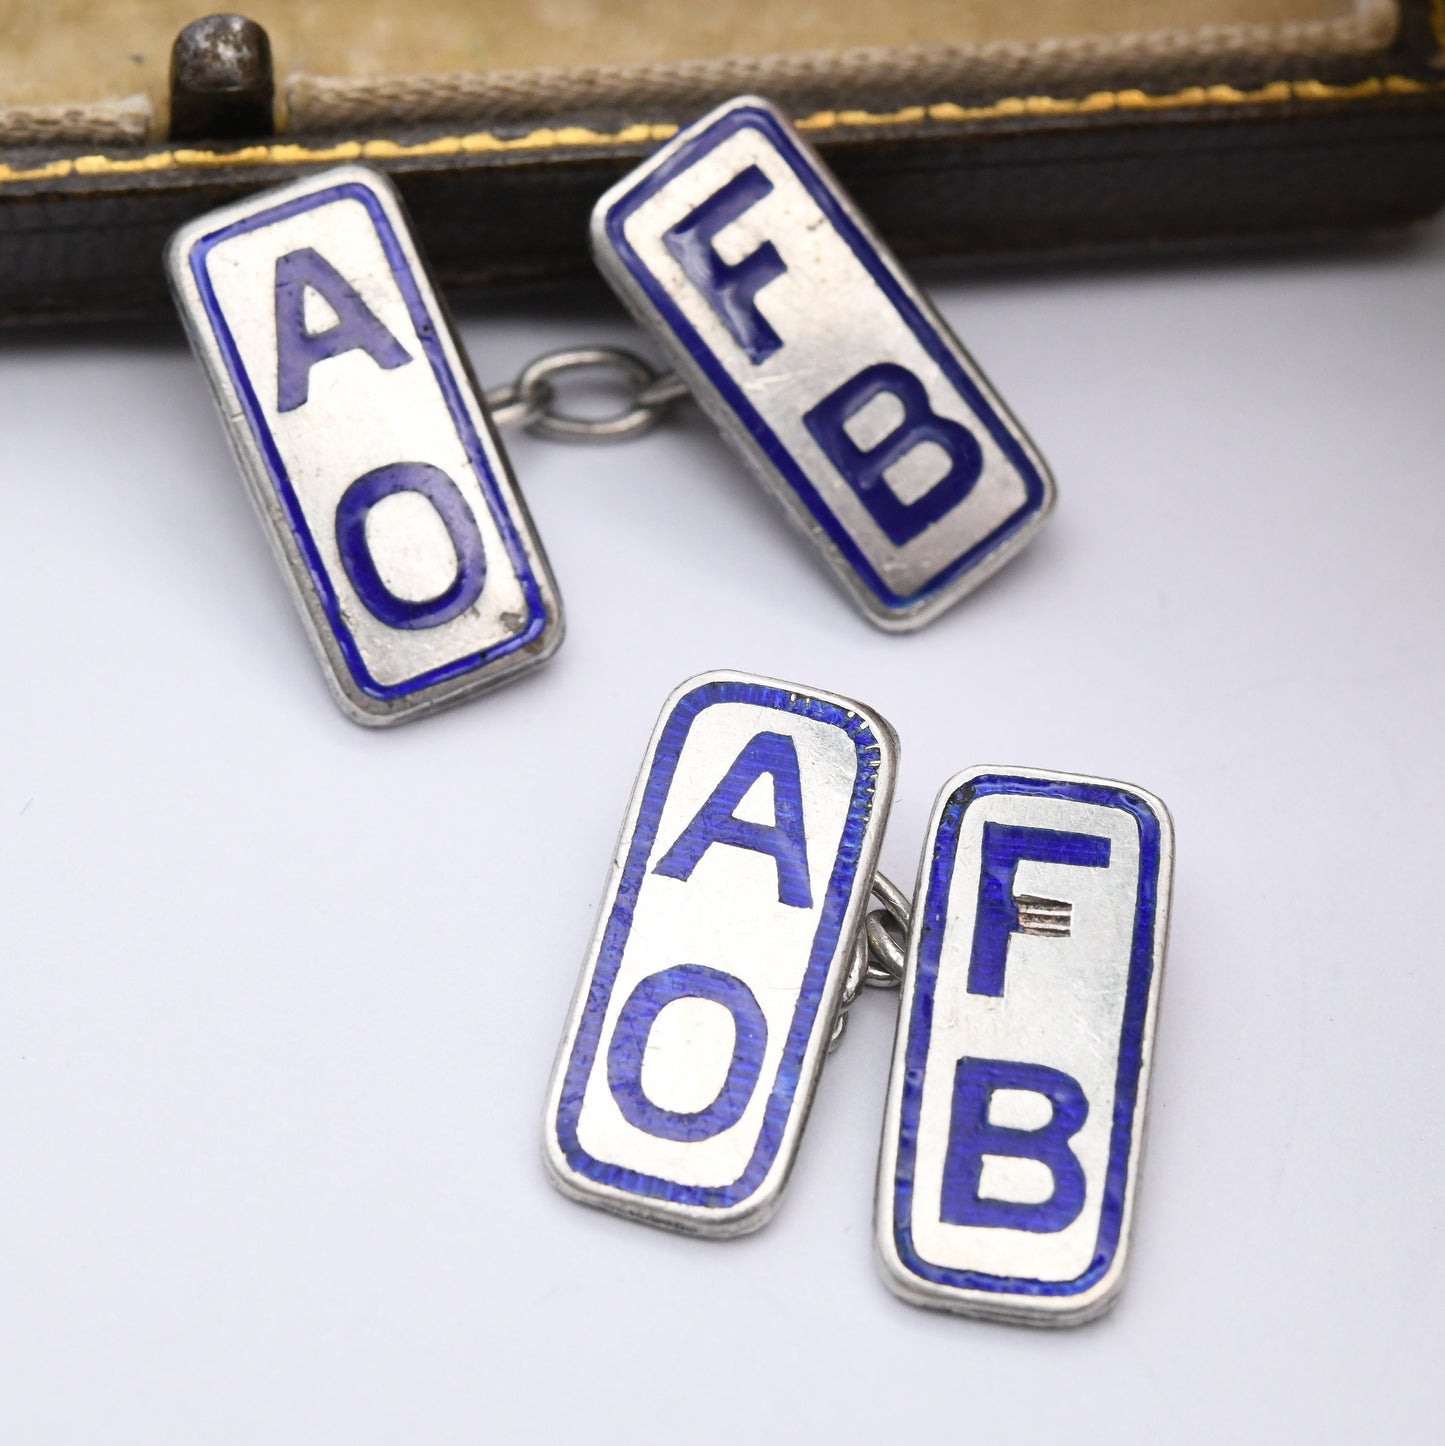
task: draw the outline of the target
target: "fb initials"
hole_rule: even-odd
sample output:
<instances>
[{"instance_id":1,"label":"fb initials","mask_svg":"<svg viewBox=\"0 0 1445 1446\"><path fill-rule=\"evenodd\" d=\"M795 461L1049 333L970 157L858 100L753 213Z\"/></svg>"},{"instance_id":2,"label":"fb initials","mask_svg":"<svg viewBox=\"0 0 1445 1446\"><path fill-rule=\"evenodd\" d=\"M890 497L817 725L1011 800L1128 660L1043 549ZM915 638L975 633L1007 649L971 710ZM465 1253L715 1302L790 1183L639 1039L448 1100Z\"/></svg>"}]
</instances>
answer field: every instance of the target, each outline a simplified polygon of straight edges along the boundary
<instances>
[{"instance_id":1,"label":"fb initials","mask_svg":"<svg viewBox=\"0 0 1445 1446\"><path fill-rule=\"evenodd\" d=\"M945 1223L1051 1233L1066 1229L1082 1212L1085 1199L1085 1175L1068 1142L1085 1124L1090 1106L1080 1083L1065 1072L1036 1063L965 1058L956 1065L939 1216ZM1022 860L1089 868L1109 867L1111 840L1099 836L986 822L983 829L979 882L967 986L969 994L1003 997L1009 937L1020 930L1019 904L1014 895L1015 871ZM1052 1178L1052 1192L1043 1201L1027 1203L980 1195L984 1157L1018 1158L1043 1164ZM997 1091L1020 1091L1044 1098L1052 1110L1046 1124L1031 1130L1003 1126L990 1120L991 1105Z\"/></svg>"}]
</instances>

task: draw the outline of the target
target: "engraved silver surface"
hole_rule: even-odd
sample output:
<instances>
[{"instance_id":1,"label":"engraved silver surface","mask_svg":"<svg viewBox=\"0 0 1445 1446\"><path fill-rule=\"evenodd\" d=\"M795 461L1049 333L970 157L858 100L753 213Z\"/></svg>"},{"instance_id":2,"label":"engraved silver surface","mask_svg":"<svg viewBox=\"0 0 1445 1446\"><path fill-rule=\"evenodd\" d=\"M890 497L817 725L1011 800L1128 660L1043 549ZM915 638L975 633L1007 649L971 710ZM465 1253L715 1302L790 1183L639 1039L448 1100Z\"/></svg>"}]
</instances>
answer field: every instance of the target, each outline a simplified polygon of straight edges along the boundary
<instances>
[{"instance_id":1,"label":"engraved silver surface","mask_svg":"<svg viewBox=\"0 0 1445 1446\"><path fill-rule=\"evenodd\" d=\"M721 106L674 138L602 198L593 212L592 245L598 266L636 318L655 335L698 400L796 525L816 545L866 616L888 631L915 630L949 607L1010 559L1030 540L1054 505L1054 483L1043 460L944 321L901 268L810 147L768 102L745 96ZM895 544L810 434L804 417L827 395L875 362L903 367L923 385L934 414L966 426L982 448L981 470L968 496L920 534ZM736 266L770 245L776 248L786 269L750 298L783 345L760 361L752 359L669 250L665 233L749 167L763 172L772 190L715 234L715 253L724 264ZM921 444L883 475L905 503L929 491L938 459ZM875 398L847 424L859 446L871 446L895 424L887 396ZM659 186L656 179L697 137L734 125L727 138ZM830 221L792 162L856 227L857 246ZM790 476L793 468L817 494L824 516L811 509ZM749 117L783 128L792 158ZM911 323L876 278L883 275L918 318ZM977 392L976 406L950 377L960 373ZM860 554L875 577L870 582L849 550ZM957 371L951 375L938 361L942 354ZM1012 460L997 438L1016 450Z\"/></svg>"},{"instance_id":2,"label":"engraved silver surface","mask_svg":"<svg viewBox=\"0 0 1445 1446\"><path fill-rule=\"evenodd\" d=\"M167 269L182 319L217 399L234 452L337 701L350 718L365 724L391 724L455 703L502 682L548 658L563 638L562 609L546 559L490 420L419 254L392 183L364 166L335 167L200 217L178 231L167 250ZM337 536L337 505L357 478L399 462L436 468L454 483L480 540L486 575L478 597L458 615L428 626L390 626L369 607L342 563ZM360 347L342 351L311 364L304 403L281 406L278 261L299 252L314 252L343 279L408 359L385 367ZM404 602L419 603L446 592L463 566L441 514L418 492L399 491L370 508L364 533L383 585ZM304 294L307 341L340 323L324 296Z\"/></svg>"},{"instance_id":3,"label":"engraved silver surface","mask_svg":"<svg viewBox=\"0 0 1445 1446\"><path fill-rule=\"evenodd\" d=\"M920 867L878 1169L875 1244L884 1278L894 1291L911 1302L991 1319L1037 1325L1067 1325L1090 1320L1111 1305L1123 1279L1133 1219L1168 923L1173 847L1171 818L1159 799L1127 784L1018 768L973 768L951 779L937 798ZM1054 1170L1036 1134L1022 1133L1018 1155L965 1149L963 1157L979 1164L967 1212L945 1208L946 1191L960 1191L951 1144L962 1104L955 1091L964 1071L997 1063L1066 1078L1087 1103L1087 1113L1064 1147L1084 1186L1076 1216L1060 1225L1046 1214L1060 1199L1067 1158ZM1000 993L990 993L983 975L973 976L975 930L982 930L985 829L994 826L1051 839L1085 836L1108 847L1108 864L1048 861L1027 854L1015 862L1008 889L1011 926L1002 941ZM1062 1132L1056 1101L1026 1082L985 1096L984 1126L970 1141L989 1140L991 1131ZM1007 1224L978 1218L999 1202L1015 1213ZM1034 792L978 792L999 780ZM938 859L952 854L952 877L943 889ZM943 822L955 811L953 849Z\"/></svg>"},{"instance_id":4,"label":"engraved silver surface","mask_svg":"<svg viewBox=\"0 0 1445 1446\"><path fill-rule=\"evenodd\" d=\"M622 829L594 935L561 1044L546 1107L544 1155L552 1179L569 1196L639 1220L694 1234L729 1236L756 1229L771 1216L789 1174L857 949L896 771L897 741L886 720L850 700L745 674L712 672L683 684L667 702L653 736ZM609 1072L626 1002L651 980L680 965L700 967L746 986L767 1025L756 1083L735 1123L700 1139L665 1138L633 1122ZM783 901L779 866L768 853L722 841L709 845L685 881L660 869L757 736L783 736L796 753L810 895L808 906ZM650 1104L683 1114L705 1110L718 1099L741 1045L737 1019L715 1001L679 997L654 1018L637 1078ZM735 805L734 817L768 828L780 822L780 780L763 773ZM771 693L832 716L808 716L755 700ZM713 699L719 691L735 689L751 700Z\"/></svg>"}]
</instances>

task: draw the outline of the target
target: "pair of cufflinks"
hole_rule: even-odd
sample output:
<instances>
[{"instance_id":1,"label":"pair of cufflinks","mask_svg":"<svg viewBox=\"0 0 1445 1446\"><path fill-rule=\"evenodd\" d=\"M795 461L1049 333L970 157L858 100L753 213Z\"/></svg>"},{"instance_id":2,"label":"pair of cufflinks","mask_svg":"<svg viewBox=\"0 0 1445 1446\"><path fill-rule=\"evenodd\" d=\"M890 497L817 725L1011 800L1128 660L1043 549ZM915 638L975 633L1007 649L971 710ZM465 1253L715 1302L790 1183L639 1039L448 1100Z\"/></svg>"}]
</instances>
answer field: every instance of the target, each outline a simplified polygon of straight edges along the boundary
<instances>
[{"instance_id":1,"label":"pair of cufflinks","mask_svg":"<svg viewBox=\"0 0 1445 1446\"><path fill-rule=\"evenodd\" d=\"M567 1195L646 1222L700 1235L731 1236L763 1226L780 1201L829 1048L869 966L870 894L891 895L893 921L906 924L899 1020L884 1111L875 1214L876 1253L889 1286L914 1302L995 1319L1049 1325L1084 1322L1108 1307L1121 1283L1133 1215L1168 921L1174 838L1167 809L1148 792L1109 780L1004 767L970 768L947 781L935 803L911 905L876 876L897 764L898 738L883 717L857 701L741 673L716 672L683 683L663 708L633 794L553 1076L546 1112L545 1157L553 1179Z\"/></svg>"},{"instance_id":2,"label":"pair of cufflinks","mask_svg":"<svg viewBox=\"0 0 1445 1446\"><path fill-rule=\"evenodd\" d=\"M360 723L392 724L469 697L547 659L563 639L563 613L557 587L504 452L389 181L363 166L339 166L196 219L174 236L166 263L180 312L213 387L242 470L341 708ZM1053 503L1053 484L1042 461L961 346L788 121L767 103L746 97L723 106L677 136L597 202L592 247L602 273L668 355L685 383L874 623L890 631L921 627L1013 556L1037 530Z\"/></svg>"},{"instance_id":3,"label":"pair of cufflinks","mask_svg":"<svg viewBox=\"0 0 1445 1446\"><path fill-rule=\"evenodd\" d=\"M862 704L741 674L712 674L685 685L664 710L635 795L553 1082L546 1157L567 1192L638 1218L696 1233L732 1235L764 1223L785 1184L826 1054L888 928L865 917L893 788L898 742L887 722ZM1106 1305L1120 1280L1130 1225L1166 924L1172 848L1168 814L1149 794L1104 780L978 768L950 780L939 797L896 976L904 990L880 1159L876 1241L888 1280L909 1298L984 1315L1049 1323L1085 1319ZM342 709L359 722L390 724L463 700L546 659L563 638L561 599L504 452L388 180L360 166L340 166L197 219L173 238L167 264L180 311L217 398L244 475ZM597 202L591 239L600 270L669 356L680 377L875 624L892 631L921 627L1012 557L1042 524L1055 496L1047 468L966 353L786 119L765 102L743 97L686 128Z\"/></svg>"}]
</instances>

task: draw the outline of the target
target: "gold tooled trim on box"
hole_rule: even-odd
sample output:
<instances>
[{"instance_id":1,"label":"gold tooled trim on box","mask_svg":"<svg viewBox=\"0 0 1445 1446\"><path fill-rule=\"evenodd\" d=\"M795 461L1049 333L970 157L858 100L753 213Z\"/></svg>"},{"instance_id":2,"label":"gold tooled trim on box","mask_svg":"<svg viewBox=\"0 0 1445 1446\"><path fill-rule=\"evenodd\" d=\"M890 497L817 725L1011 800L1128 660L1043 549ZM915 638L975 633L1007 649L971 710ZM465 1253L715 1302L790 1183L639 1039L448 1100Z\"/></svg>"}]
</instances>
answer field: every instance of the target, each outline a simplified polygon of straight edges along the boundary
<instances>
[{"instance_id":1,"label":"gold tooled trim on box","mask_svg":"<svg viewBox=\"0 0 1445 1446\"><path fill-rule=\"evenodd\" d=\"M318 147L280 141L228 151L176 148L138 156L89 155L54 160L35 167L14 167L0 162L0 185L78 176L111 176L185 170L423 158L488 153L510 153L664 142L680 129L671 123L640 123L605 133L582 127L541 128L512 138L485 131L402 144L384 139L345 141ZM1077 99L1042 96L1011 97L969 108L952 102L906 107L887 114L856 110L818 112L795 122L800 130L812 132L921 123L925 121L956 122L1031 116L1057 117L1106 113L1369 99L1387 95L1408 96L1445 91L1445 82L1421 81L1401 76L1384 76L1339 86L1311 80L1273 82L1249 91L1226 85L1196 86L1157 96L1135 89L1094 93ZM1445 0L1436 0L1434 9L1441 25L1445 25Z\"/></svg>"},{"instance_id":2,"label":"gold tooled trim on box","mask_svg":"<svg viewBox=\"0 0 1445 1446\"><path fill-rule=\"evenodd\" d=\"M1415 95L1445 89L1445 85L1391 75L1340 86L1311 80L1273 82L1247 92L1227 85L1189 87L1164 95L1151 95L1138 89L1094 93L1077 99L1040 96L1008 98L978 107L965 107L949 102L910 107L883 116L863 111L824 111L796 122L799 129L808 130L909 123L930 120L953 122L1021 116L1064 116L1140 110L1145 111L1250 104L1278 104L1290 101L1333 101L1371 98L1383 95Z\"/></svg>"}]
</instances>

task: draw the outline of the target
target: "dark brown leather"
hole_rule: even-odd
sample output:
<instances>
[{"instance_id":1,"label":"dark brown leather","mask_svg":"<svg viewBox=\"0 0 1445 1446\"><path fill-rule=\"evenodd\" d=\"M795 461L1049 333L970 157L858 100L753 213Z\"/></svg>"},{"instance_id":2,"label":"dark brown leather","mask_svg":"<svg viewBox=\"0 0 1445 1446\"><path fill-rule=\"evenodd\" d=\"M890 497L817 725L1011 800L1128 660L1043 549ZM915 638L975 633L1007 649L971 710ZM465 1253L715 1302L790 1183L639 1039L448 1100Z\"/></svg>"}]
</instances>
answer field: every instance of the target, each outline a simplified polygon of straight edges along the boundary
<instances>
[{"instance_id":1,"label":"dark brown leather","mask_svg":"<svg viewBox=\"0 0 1445 1446\"><path fill-rule=\"evenodd\" d=\"M1445 203L1445 74L1427 0L1404 0L1402 29L1392 50L1353 69L1335 63L1330 80L1250 81L1229 95L1171 93L1085 111L1064 94L1052 114L1013 114L1008 103L950 101L933 115L814 127L809 133L864 209L902 256L997 258L1229 242L1403 225L1429 215ZM241 195L294 177L314 152L339 138L292 135L262 162L227 162L221 147L203 164L185 163L166 146L136 147L53 175L36 173L84 153L75 147L0 151L0 318L10 323L130 317L170 312L160 260L165 241L180 222ZM455 154L405 154L449 133L436 126L386 134L402 155L367 158L397 179L439 283L451 297L524 282L588 274L587 218L596 196L651 147L610 141ZM615 135L628 117L582 116L550 119ZM869 94L857 96L859 110L883 110ZM685 124L704 108L701 104L669 119ZM1115 91L1139 89L1119 75Z\"/></svg>"}]
</instances>

